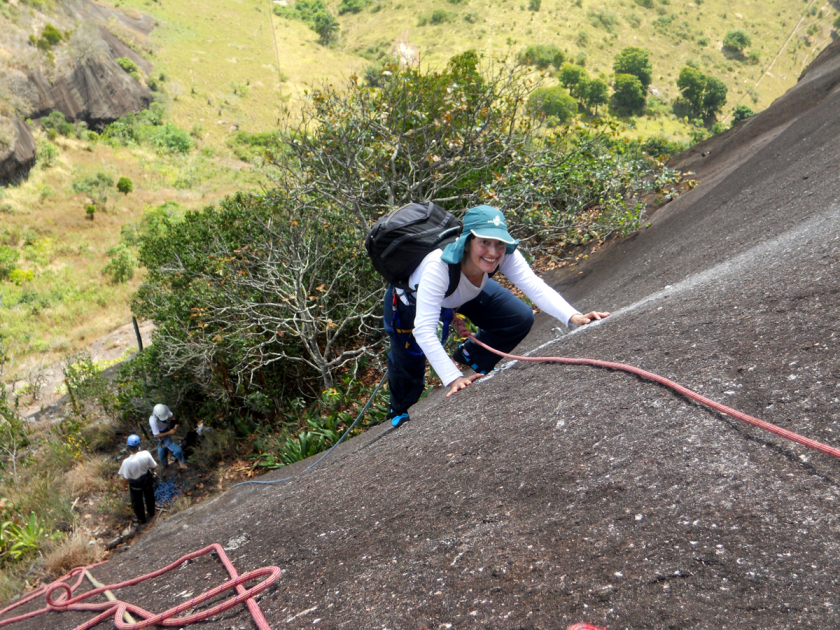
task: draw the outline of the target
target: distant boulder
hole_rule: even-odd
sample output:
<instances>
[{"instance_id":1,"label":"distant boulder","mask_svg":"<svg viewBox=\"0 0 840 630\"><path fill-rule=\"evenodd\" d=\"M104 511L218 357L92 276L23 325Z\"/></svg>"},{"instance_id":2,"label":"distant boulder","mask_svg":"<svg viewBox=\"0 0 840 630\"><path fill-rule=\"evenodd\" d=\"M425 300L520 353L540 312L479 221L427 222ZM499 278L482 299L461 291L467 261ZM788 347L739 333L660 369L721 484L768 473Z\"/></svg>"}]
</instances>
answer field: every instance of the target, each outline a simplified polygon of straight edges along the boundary
<instances>
[{"instance_id":1,"label":"distant boulder","mask_svg":"<svg viewBox=\"0 0 840 630\"><path fill-rule=\"evenodd\" d=\"M29 171L36 161L36 145L35 140L26 124L18 118L0 117L0 185L14 184L28 176Z\"/></svg>"}]
</instances>

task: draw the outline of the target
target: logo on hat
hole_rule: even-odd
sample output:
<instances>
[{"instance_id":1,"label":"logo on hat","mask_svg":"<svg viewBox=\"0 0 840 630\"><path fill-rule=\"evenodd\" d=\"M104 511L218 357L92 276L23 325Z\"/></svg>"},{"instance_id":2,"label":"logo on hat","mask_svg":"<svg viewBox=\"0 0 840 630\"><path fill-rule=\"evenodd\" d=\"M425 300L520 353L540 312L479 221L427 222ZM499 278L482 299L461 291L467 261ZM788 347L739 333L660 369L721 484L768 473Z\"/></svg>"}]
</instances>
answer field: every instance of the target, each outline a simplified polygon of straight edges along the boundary
<instances>
[{"instance_id":1,"label":"logo on hat","mask_svg":"<svg viewBox=\"0 0 840 630\"><path fill-rule=\"evenodd\" d=\"M488 221L488 223L492 223L496 226L498 227L503 222L499 215L497 215L490 221Z\"/></svg>"}]
</instances>

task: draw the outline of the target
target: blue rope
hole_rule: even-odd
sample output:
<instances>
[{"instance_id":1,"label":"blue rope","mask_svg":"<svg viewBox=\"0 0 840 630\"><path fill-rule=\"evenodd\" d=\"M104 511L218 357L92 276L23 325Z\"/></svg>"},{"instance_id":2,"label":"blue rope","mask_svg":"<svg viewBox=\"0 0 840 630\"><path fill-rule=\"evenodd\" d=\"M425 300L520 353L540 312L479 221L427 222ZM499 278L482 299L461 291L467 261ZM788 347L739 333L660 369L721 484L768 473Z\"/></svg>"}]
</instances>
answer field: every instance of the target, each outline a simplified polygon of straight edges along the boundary
<instances>
[{"instance_id":1,"label":"blue rope","mask_svg":"<svg viewBox=\"0 0 840 630\"><path fill-rule=\"evenodd\" d=\"M382 378L374 390L371 396L354 421L337 442L320 458L314 463L307 467L303 472L307 472L316 466L332 452L347 436L361 419L368 408L371 404L382 385L384 384L387 378L387 372ZM251 480L234 484L231 489L239 486L248 484L271 485L291 480L294 477L288 477L283 479L268 481L263 481Z\"/></svg>"},{"instance_id":2,"label":"blue rope","mask_svg":"<svg viewBox=\"0 0 840 630\"><path fill-rule=\"evenodd\" d=\"M155 503L164 507L168 506L169 504L182 494L183 483L178 477L173 477L172 479L159 482L155 490Z\"/></svg>"}]
</instances>

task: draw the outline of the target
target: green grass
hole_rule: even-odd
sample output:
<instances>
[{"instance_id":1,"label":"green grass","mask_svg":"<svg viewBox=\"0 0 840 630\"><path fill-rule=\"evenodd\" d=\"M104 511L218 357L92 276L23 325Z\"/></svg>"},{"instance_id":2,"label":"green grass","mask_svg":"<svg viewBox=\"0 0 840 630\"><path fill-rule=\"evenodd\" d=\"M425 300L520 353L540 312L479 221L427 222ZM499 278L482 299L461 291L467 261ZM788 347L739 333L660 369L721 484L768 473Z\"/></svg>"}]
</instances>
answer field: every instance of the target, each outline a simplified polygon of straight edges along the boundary
<instances>
[{"instance_id":1,"label":"green grass","mask_svg":"<svg viewBox=\"0 0 840 630\"><path fill-rule=\"evenodd\" d=\"M142 280L142 273L136 273L130 281L113 285L101 271L110 260L106 252L121 241L122 228L138 223L147 209L171 200L188 209L199 209L237 190L253 188L257 181L246 165L224 157L208 157L196 150L185 156L160 155L143 148L116 148L59 137L55 141L61 152L54 166L34 168L29 179L18 187L4 189L3 203L10 207L12 214L4 214L0 230L0 241L15 248L21 255L17 267L33 272L33 278L18 285L7 281L1 283L0 327L16 361L8 368L8 376L24 377L34 367L52 362L83 348L102 335L130 322L129 298ZM114 189L105 206L98 209L92 222L86 218L85 207L90 200L86 194L73 191L73 184L100 172L115 179L126 175L134 184L134 192L123 196Z\"/></svg>"}]
</instances>

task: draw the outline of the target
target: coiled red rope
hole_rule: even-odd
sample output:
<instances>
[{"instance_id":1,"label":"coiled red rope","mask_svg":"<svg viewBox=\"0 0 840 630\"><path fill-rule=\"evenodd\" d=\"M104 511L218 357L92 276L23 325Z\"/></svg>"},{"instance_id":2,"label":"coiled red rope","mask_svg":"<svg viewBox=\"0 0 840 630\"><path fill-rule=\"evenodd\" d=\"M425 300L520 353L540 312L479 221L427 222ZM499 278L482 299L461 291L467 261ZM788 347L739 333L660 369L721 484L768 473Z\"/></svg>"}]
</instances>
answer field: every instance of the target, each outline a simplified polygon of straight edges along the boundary
<instances>
[{"instance_id":1,"label":"coiled red rope","mask_svg":"<svg viewBox=\"0 0 840 630\"><path fill-rule=\"evenodd\" d=\"M474 342L491 352L503 357L520 361L531 362L558 363L576 365L589 365L608 369L625 371L661 384L674 390L681 394L715 410L773 433L787 439L836 458L840 459L840 449L802 436L798 434L729 407L697 393L671 380L656 374L627 364L584 358L550 357L530 357L508 354L497 350L482 342L468 331L465 326L461 327L456 324L460 334L465 337L471 337Z\"/></svg>"},{"instance_id":2,"label":"coiled red rope","mask_svg":"<svg viewBox=\"0 0 840 630\"><path fill-rule=\"evenodd\" d=\"M78 626L73 630L89 630L108 618L113 617L117 630L139 630L153 625L164 626L182 626L207 619L244 602L247 606L259 630L271 630L260 609L253 597L267 588L281 576L281 568L274 566L265 567L239 575L220 544L214 543L200 550L186 555L160 570L116 584L109 585L94 589L73 597L73 592L82 583L85 571L97 565L76 568L63 577L34 591L19 601L0 610L0 627L52 611L102 611L96 617ZM83 603L87 599L108 591L113 591L163 575L188 561L214 551L218 555L231 579L212 589L179 605L158 614L151 613L135 605L118 600L99 603ZM205 610L181 617L175 617L185 611L231 589L236 589L237 595ZM1 619L5 614L43 595L47 603L44 608L11 618ZM132 624L123 620L127 612L143 620ZM243 583L262 577L263 581L246 589ZM72 586L68 581L77 576Z\"/></svg>"}]
</instances>

